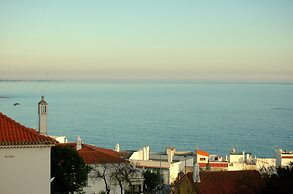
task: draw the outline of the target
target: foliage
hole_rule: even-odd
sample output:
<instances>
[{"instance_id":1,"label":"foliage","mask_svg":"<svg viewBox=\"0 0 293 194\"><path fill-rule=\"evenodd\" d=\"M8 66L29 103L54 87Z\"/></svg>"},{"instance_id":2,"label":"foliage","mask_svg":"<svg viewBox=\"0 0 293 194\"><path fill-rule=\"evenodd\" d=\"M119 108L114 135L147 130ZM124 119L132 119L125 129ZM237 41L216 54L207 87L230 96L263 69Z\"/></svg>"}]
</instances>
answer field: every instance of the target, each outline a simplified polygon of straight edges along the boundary
<instances>
[{"instance_id":1,"label":"foliage","mask_svg":"<svg viewBox=\"0 0 293 194\"><path fill-rule=\"evenodd\" d=\"M97 164L92 168L90 173L90 177L94 179L101 179L103 180L105 185L106 193L109 194L111 189L110 187L111 183L110 181L114 181L115 182L120 186L120 190L121 194L123 193L125 185L126 186L131 185L131 181L130 180L131 176L137 172L137 170L133 168L132 164L126 163L113 163L111 164L104 163L100 164Z\"/></svg>"},{"instance_id":2,"label":"foliage","mask_svg":"<svg viewBox=\"0 0 293 194\"><path fill-rule=\"evenodd\" d=\"M263 193L266 194L286 194L293 193L293 163L290 163L288 166L282 167L277 168L275 173L263 173L263 177L266 183L266 188L265 188Z\"/></svg>"},{"instance_id":3,"label":"foliage","mask_svg":"<svg viewBox=\"0 0 293 194\"><path fill-rule=\"evenodd\" d=\"M126 162L122 163L116 163L112 164L113 171L111 175L111 178L115 180L114 181L118 183L120 187L120 190L121 194L123 194L123 187L126 185L131 185L131 183L130 178L135 174L138 172L130 163L125 163Z\"/></svg>"},{"instance_id":4,"label":"foliage","mask_svg":"<svg viewBox=\"0 0 293 194\"><path fill-rule=\"evenodd\" d=\"M77 192L81 192L83 187L86 186L89 169L85 164L82 158L81 158L76 150L69 146L57 145L51 149L51 176L55 178L51 184L51 189L52 193L62 193L64 194Z\"/></svg>"},{"instance_id":5,"label":"foliage","mask_svg":"<svg viewBox=\"0 0 293 194\"><path fill-rule=\"evenodd\" d=\"M91 168L90 177L93 179L102 179L104 181L106 192L108 194L110 194L110 183L108 183L108 181L111 175L110 174L110 166L108 164L104 163L102 164L95 164L95 166Z\"/></svg>"},{"instance_id":6,"label":"foliage","mask_svg":"<svg viewBox=\"0 0 293 194\"><path fill-rule=\"evenodd\" d=\"M155 172L150 172L152 171L149 170L145 171L143 175L144 175L144 189L145 193L154 193L162 187L163 183L163 179L159 171Z\"/></svg>"}]
</instances>

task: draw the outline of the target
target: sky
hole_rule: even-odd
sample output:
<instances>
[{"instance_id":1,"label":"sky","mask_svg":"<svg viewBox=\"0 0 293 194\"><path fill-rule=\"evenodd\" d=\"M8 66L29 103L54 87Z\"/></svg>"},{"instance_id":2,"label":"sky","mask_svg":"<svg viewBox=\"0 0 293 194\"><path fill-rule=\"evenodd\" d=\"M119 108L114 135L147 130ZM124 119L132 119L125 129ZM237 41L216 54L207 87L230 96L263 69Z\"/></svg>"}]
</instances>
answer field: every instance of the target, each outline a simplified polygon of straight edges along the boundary
<instances>
[{"instance_id":1,"label":"sky","mask_svg":"<svg viewBox=\"0 0 293 194\"><path fill-rule=\"evenodd\" d=\"M36 1L25 0L0 0L0 79L124 79L224 80L267 81L293 81L293 0L287 0L194 0L126 0L120 1L108 0L85 1L64 0Z\"/></svg>"}]
</instances>

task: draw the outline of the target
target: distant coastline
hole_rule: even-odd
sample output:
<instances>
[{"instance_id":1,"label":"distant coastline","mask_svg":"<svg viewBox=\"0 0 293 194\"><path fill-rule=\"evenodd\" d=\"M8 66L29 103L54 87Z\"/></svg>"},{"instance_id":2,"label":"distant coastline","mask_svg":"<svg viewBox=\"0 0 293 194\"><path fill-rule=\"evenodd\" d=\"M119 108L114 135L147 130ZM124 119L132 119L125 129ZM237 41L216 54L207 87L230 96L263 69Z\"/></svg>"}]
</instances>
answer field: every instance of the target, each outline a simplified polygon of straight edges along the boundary
<instances>
[{"instance_id":1,"label":"distant coastline","mask_svg":"<svg viewBox=\"0 0 293 194\"><path fill-rule=\"evenodd\" d=\"M252 81L246 80L195 80L167 79L50 79L52 80L46 79L38 79L34 80L34 79L29 80L21 79L0 79L0 82L73 82L88 83L92 82L109 83L150 83L154 84L158 83L181 84L212 84L278 84L293 85L293 81L262 81L250 80Z\"/></svg>"},{"instance_id":2,"label":"distant coastline","mask_svg":"<svg viewBox=\"0 0 293 194\"><path fill-rule=\"evenodd\" d=\"M5 79L0 79L0 82L43 82L56 81L54 80L28 80L14 79L16 80L12 79L13 80Z\"/></svg>"}]
</instances>

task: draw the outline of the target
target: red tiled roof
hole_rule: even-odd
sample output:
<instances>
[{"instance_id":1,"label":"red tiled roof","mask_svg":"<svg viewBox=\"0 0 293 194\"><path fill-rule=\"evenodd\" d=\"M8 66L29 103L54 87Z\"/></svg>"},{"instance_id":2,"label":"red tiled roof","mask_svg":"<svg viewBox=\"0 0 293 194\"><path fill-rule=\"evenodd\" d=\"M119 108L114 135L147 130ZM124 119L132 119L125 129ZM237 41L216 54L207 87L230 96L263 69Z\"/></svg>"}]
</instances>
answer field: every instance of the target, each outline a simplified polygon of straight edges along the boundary
<instances>
[{"instance_id":1,"label":"red tiled roof","mask_svg":"<svg viewBox=\"0 0 293 194\"><path fill-rule=\"evenodd\" d=\"M81 156L86 164L93 164L112 163L123 163L127 162L125 159L121 158L119 152L114 151L109 149L97 147L92 145L84 144L82 144L82 149L78 150L79 155ZM76 149L76 143L68 143L62 145L69 145L75 149Z\"/></svg>"},{"instance_id":2,"label":"red tiled roof","mask_svg":"<svg viewBox=\"0 0 293 194\"><path fill-rule=\"evenodd\" d=\"M228 163L226 162L210 162L208 163L198 163L201 168L202 166L202 168L207 166L208 164L212 167L217 167L217 168L221 167L225 168L228 167Z\"/></svg>"},{"instance_id":3,"label":"red tiled roof","mask_svg":"<svg viewBox=\"0 0 293 194\"><path fill-rule=\"evenodd\" d=\"M249 193L253 194L255 193L259 193L264 185L264 183L258 171L252 170L248 170L244 171L206 171L200 172L200 183L193 183L193 177L192 173L187 173L188 178L192 184L194 192L192 193L201 194L226 194L245 193Z\"/></svg>"},{"instance_id":4,"label":"red tiled roof","mask_svg":"<svg viewBox=\"0 0 293 194\"><path fill-rule=\"evenodd\" d=\"M291 156L282 156L282 158L284 158L289 159L287 158L292 159L293 159L293 155Z\"/></svg>"},{"instance_id":5,"label":"red tiled roof","mask_svg":"<svg viewBox=\"0 0 293 194\"><path fill-rule=\"evenodd\" d=\"M55 144L58 142L57 141L50 137L44 135L40 135L35 129L29 128L24 126L12 119L0 112L0 145L36 145L47 144L45 145L51 144Z\"/></svg>"},{"instance_id":6,"label":"red tiled roof","mask_svg":"<svg viewBox=\"0 0 293 194\"><path fill-rule=\"evenodd\" d=\"M205 156L209 156L208 152L201 150L196 150L196 154L197 154Z\"/></svg>"}]
</instances>

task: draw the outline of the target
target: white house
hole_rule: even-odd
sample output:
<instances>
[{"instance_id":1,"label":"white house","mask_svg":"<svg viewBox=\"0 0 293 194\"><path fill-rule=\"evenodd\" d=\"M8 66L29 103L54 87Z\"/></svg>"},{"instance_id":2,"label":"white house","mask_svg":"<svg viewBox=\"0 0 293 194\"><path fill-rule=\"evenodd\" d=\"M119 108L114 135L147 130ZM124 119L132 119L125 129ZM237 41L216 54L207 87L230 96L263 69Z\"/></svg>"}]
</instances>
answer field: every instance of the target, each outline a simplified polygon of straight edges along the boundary
<instances>
[{"instance_id":1,"label":"white house","mask_svg":"<svg viewBox=\"0 0 293 194\"><path fill-rule=\"evenodd\" d=\"M188 167L189 168L192 169L193 163L193 156L188 156L190 155L180 153L180 155L176 155L176 152L177 153L175 148L167 148L165 153L150 153L150 148L147 146L137 151L132 153L129 159L130 163L137 167L145 169L145 170L158 171L160 172L164 179L164 184L169 185L173 182L175 181L178 176L179 173L184 173Z\"/></svg>"},{"instance_id":2,"label":"white house","mask_svg":"<svg viewBox=\"0 0 293 194\"><path fill-rule=\"evenodd\" d=\"M114 168L122 168L127 167L128 161L120 157L120 153L113 150L99 147L92 145L82 143L81 139L79 136L76 143L68 143L63 145L68 145L76 149L86 164L94 169L89 173L87 186L83 188L83 191L88 194L97 194L102 191L106 191L106 184L109 189L111 194L120 194L121 190L120 186L113 176L113 173L118 171ZM131 184L131 186L125 181L122 182L123 193L127 190L132 190L134 194L139 194L143 193L143 184L144 178L143 180L142 174L139 170L135 171L129 175L128 179L129 177ZM95 177L97 172L101 174L105 173L105 180L101 177L99 178Z\"/></svg>"},{"instance_id":3,"label":"white house","mask_svg":"<svg viewBox=\"0 0 293 194\"><path fill-rule=\"evenodd\" d=\"M250 153L242 152L235 152L237 151L233 148L229 155L229 165L228 170L230 171L249 170L261 170L264 168L275 168L275 163L276 159L274 158L257 158L257 157Z\"/></svg>"},{"instance_id":4,"label":"white house","mask_svg":"<svg viewBox=\"0 0 293 194\"><path fill-rule=\"evenodd\" d=\"M260 170L264 168L266 169L271 168L275 169L276 158L256 158L256 170Z\"/></svg>"},{"instance_id":5,"label":"white house","mask_svg":"<svg viewBox=\"0 0 293 194\"><path fill-rule=\"evenodd\" d=\"M290 164L290 162L293 162L293 151L288 151L280 149L276 149L275 152L276 150L276 167L282 167L286 166Z\"/></svg>"},{"instance_id":6,"label":"white house","mask_svg":"<svg viewBox=\"0 0 293 194\"><path fill-rule=\"evenodd\" d=\"M207 152L203 150L197 150L199 149L195 150L196 158L196 162L201 170L219 171L224 171L228 170L228 162L225 157L224 159L222 156L216 155L211 155Z\"/></svg>"},{"instance_id":7,"label":"white house","mask_svg":"<svg viewBox=\"0 0 293 194\"><path fill-rule=\"evenodd\" d=\"M48 136L39 134L35 129L29 128L24 126L12 119L0 112L0 194L17 194L21 193L30 194L50 194L50 155L51 147L57 142Z\"/></svg>"}]
</instances>

